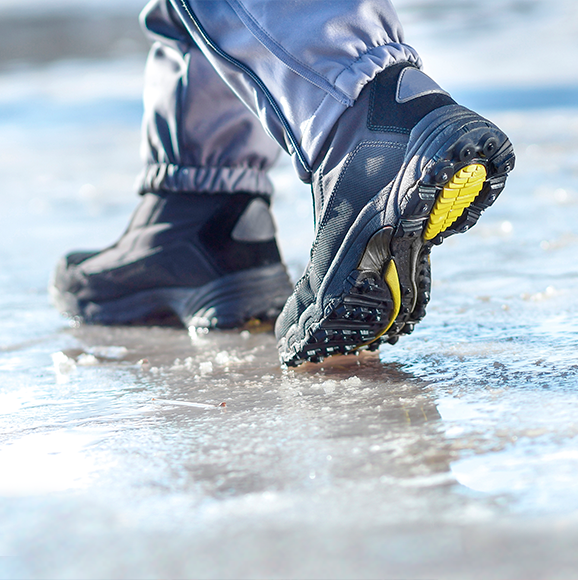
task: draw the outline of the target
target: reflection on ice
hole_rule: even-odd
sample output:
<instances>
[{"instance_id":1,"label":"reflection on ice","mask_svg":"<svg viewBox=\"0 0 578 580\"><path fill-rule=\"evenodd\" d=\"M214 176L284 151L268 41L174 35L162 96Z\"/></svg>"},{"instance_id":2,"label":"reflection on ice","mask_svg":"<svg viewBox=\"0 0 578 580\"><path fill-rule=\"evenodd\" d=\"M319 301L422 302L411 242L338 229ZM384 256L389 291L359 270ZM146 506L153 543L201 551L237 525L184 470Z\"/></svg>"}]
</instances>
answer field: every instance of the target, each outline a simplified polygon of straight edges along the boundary
<instances>
[{"instance_id":1,"label":"reflection on ice","mask_svg":"<svg viewBox=\"0 0 578 580\"><path fill-rule=\"evenodd\" d=\"M578 511L578 498L576 494L576 475L578 468L578 441L572 440L561 449L558 443L546 442L534 446L529 440L497 453L491 453L459 460L451 465L451 473L459 483L475 491L496 495L504 495L514 500L512 507L514 512L523 513L527 515L566 514Z\"/></svg>"},{"instance_id":2,"label":"reflection on ice","mask_svg":"<svg viewBox=\"0 0 578 580\"><path fill-rule=\"evenodd\" d=\"M2 468L2 475L0 479L0 496L33 496L87 487L91 482L93 473L97 470L96 464L86 451L87 447L101 439L104 434L74 430L59 430L54 432L25 435L0 449L0 464Z\"/></svg>"}]
</instances>

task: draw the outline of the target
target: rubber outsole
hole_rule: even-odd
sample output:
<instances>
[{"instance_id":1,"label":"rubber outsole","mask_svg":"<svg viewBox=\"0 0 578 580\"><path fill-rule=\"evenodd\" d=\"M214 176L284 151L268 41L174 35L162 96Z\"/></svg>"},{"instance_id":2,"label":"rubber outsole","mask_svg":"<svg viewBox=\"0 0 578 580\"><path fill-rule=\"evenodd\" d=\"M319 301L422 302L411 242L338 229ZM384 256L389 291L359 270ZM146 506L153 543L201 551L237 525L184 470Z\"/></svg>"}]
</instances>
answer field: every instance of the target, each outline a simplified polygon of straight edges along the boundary
<instances>
[{"instance_id":1,"label":"rubber outsole","mask_svg":"<svg viewBox=\"0 0 578 580\"><path fill-rule=\"evenodd\" d=\"M449 236L469 230L478 220L482 212L492 205L505 186L507 174L513 169L515 160L512 146L506 136L490 124L477 122L472 130L467 131L467 123L450 135L424 165L418 178L396 198L401 209L396 223L361 234L366 239L355 267L346 278L341 295L318 321L309 321L303 340L291 345L281 340L279 346L281 363L288 366L296 366L304 362L321 362L328 356L354 354L364 349L375 350L384 342L394 344L402 335L411 333L414 327L425 315L430 296L431 276L429 255L433 246L440 244ZM443 134L443 128L438 128L438 133Z\"/></svg>"},{"instance_id":2,"label":"rubber outsole","mask_svg":"<svg viewBox=\"0 0 578 580\"><path fill-rule=\"evenodd\" d=\"M117 325L137 322L146 324L148 320L157 320L160 313L173 312L186 327L213 328L238 328L250 321L271 322L277 317L292 289L285 267L281 263L231 274L197 288L178 287L144 290L114 300L95 302L79 300L75 294L61 292L53 282L50 287L51 298L59 310L72 319L91 324Z\"/></svg>"}]
</instances>

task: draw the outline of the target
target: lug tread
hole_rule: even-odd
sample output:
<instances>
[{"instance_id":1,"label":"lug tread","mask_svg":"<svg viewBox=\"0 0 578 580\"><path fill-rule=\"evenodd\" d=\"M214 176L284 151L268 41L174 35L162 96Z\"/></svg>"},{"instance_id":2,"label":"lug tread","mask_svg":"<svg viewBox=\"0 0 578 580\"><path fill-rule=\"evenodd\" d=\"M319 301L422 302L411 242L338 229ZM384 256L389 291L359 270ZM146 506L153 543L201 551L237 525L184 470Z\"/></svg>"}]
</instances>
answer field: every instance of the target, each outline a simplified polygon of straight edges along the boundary
<instances>
[{"instance_id":1,"label":"lug tread","mask_svg":"<svg viewBox=\"0 0 578 580\"><path fill-rule=\"evenodd\" d=\"M485 133L478 141L448 148L446 156L440 156L425 172L407 203L387 248L381 248L381 255L390 257L379 273L380 278L366 278L360 282L360 270L355 270L350 276L351 288L307 340L306 345L286 361L287 366L296 366L306 361L321 362L328 356L336 354L356 354L362 349L376 351L382 343L395 344L402 335L410 334L425 315L430 298L431 284L430 253L432 247L451 235L465 232L477 223L483 211L495 202L505 185L507 175L514 167L515 157L509 140ZM397 262L400 275L396 288L384 283L385 265L390 262Z\"/></svg>"}]
</instances>

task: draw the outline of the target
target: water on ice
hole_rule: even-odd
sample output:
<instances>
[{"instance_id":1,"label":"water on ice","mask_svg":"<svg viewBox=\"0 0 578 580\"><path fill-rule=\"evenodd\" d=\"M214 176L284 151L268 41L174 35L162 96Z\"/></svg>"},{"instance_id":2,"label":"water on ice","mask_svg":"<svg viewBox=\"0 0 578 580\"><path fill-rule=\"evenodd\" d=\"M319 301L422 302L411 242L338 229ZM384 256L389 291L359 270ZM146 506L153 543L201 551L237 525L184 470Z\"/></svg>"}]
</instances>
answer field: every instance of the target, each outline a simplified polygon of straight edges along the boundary
<instances>
[{"instance_id":1,"label":"water on ice","mask_svg":"<svg viewBox=\"0 0 578 580\"><path fill-rule=\"evenodd\" d=\"M467 3L399 2L408 38L423 55L427 71L461 100L496 121L513 139L519 162L502 197L469 234L449 239L432 253L433 289L427 317L411 335L373 355L338 358L292 370L279 369L273 335L248 331L193 333L177 328L71 327L51 308L45 287L54 263L69 248L101 248L119 236L135 203L131 185L140 168L138 153L143 54L109 60L62 60L51 64L4 68L0 74L0 162L3 202L0 219L0 578L294 577L321 578L574 578L577 564L578 384L578 286L576 273L578 193L578 72L568 65L576 60L576 5L573 0ZM295 280L305 267L313 231L309 193L285 160L272 172L277 191L274 204L283 253Z\"/></svg>"}]
</instances>

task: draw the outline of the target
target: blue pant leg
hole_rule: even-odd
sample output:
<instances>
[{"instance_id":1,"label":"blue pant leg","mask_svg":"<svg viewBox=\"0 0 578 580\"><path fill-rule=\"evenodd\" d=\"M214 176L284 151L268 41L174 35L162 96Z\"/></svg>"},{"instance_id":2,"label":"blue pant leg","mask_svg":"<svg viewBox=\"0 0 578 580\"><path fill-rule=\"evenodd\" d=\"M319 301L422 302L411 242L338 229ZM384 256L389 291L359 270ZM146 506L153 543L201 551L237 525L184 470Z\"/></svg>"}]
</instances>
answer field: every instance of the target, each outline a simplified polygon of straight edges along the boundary
<instances>
[{"instance_id":1,"label":"blue pant leg","mask_svg":"<svg viewBox=\"0 0 578 580\"><path fill-rule=\"evenodd\" d=\"M272 188L266 173L277 157L280 150L277 144L267 135L256 116L241 102L219 76L198 48L168 1L154 0L142 11L141 20L145 31L153 43L146 65L144 96L144 111L141 152L146 165L138 184L140 192L234 193L239 191L271 194Z\"/></svg>"},{"instance_id":2,"label":"blue pant leg","mask_svg":"<svg viewBox=\"0 0 578 580\"><path fill-rule=\"evenodd\" d=\"M398 62L407 61L420 65L420 59L415 50L404 43L402 29L390 0L192 0L171 0L190 33L219 74L246 104L258 115L267 132L296 158L301 177L307 179L307 170L314 162L335 122L346 109L354 103L364 85L385 68Z\"/></svg>"}]
</instances>

